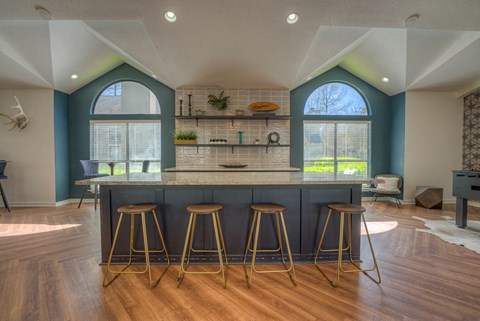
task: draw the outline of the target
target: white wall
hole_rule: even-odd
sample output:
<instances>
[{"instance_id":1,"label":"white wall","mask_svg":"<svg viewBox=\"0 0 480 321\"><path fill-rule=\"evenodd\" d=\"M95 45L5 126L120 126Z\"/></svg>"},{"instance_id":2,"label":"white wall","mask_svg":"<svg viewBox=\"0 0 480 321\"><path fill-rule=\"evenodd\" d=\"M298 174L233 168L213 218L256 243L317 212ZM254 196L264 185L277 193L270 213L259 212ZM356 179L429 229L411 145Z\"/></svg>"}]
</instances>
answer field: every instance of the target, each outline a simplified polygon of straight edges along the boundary
<instances>
[{"instance_id":1,"label":"white wall","mask_svg":"<svg viewBox=\"0 0 480 321\"><path fill-rule=\"evenodd\" d=\"M9 131L10 126L2 125L9 120L0 116L0 159L5 159L12 162L7 164L6 173L9 179L1 181L11 206L55 206L55 171L54 148L54 105L53 89L28 89L16 90L0 90L0 112L13 115L17 110L7 108L16 104L12 96L15 94L29 119L29 125L21 131L17 129Z\"/></svg>"},{"instance_id":2,"label":"white wall","mask_svg":"<svg viewBox=\"0 0 480 321\"><path fill-rule=\"evenodd\" d=\"M444 202L455 202L452 193L452 170L461 169L462 159L463 109L463 98L457 98L454 92L441 92L407 91L406 96L405 145L404 199L407 203L414 202L415 187L427 185L442 187L444 192Z\"/></svg>"}]
</instances>

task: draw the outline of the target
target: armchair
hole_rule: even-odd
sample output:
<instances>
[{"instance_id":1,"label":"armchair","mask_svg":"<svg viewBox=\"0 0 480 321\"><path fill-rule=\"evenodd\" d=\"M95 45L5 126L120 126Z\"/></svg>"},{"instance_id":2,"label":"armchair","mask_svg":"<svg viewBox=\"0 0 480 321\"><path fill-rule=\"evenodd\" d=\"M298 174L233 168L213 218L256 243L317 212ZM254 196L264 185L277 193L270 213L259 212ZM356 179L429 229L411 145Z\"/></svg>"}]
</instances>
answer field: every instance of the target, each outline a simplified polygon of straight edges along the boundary
<instances>
[{"instance_id":1,"label":"armchair","mask_svg":"<svg viewBox=\"0 0 480 321\"><path fill-rule=\"evenodd\" d=\"M374 193L371 203L376 201L379 195L393 197L397 206L397 207L401 207L402 204L398 196L401 194L402 181L402 177L398 175L388 174L379 174L375 176L373 182L374 188L370 188L370 192Z\"/></svg>"}]
</instances>

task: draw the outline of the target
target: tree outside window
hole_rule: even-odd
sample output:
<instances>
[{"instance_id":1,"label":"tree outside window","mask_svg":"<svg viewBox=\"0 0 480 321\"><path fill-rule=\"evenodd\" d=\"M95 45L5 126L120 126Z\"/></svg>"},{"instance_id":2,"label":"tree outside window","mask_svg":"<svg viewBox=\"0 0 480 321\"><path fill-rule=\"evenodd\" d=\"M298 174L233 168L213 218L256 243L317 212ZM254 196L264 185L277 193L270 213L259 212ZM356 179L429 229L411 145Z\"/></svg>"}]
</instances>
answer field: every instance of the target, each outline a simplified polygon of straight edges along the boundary
<instances>
[{"instance_id":1,"label":"tree outside window","mask_svg":"<svg viewBox=\"0 0 480 321\"><path fill-rule=\"evenodd\" d=\"M328 83L316 89L309 97L305 105L304 114L307 115L368 115L367 105L361 95L356 90L350 86L342 83Z\"/></svg>"}]
</instances>

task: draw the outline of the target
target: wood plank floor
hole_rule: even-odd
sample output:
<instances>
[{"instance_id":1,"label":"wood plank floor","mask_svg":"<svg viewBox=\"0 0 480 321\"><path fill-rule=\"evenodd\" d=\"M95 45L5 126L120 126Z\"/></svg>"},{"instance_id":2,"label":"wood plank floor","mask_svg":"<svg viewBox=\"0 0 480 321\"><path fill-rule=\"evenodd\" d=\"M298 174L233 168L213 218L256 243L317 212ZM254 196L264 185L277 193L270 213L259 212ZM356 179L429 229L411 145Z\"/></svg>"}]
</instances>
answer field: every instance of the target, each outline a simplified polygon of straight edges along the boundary
<instances>
[{"instance_id":1,"label":"wood plank floor","mask_svg":"<svg viewBox=\"0 0 480 321\"><path fill-rule=\"evenodd\" d=\"M339 288L331 288L312 264L296 264L298 286L294 288L285 274L254 275L253 288L247 289L242 266L234 265L229 268L227 289L223 289L218 275L186 276L181 288L175 288L179 265L172 265L158 286L151 290L143 276L123 275L106 289L102 287L103 272L100 263L99 215L89 203L78 210L75 204L54 208L15 208L12 213L0 212L0 320L245 320L480 320L480 255L462 247L447 243L432 235L414 230L423 227L422 221L412 219L412 215L435 219L445 215L454 217L454 207L450 205L443 210L428 210L410 205L398 210L393 204L379 202L367 207L367 219L372 230L381 227L396 227L390 230L372 235L383 282L379 287L364 275L354 274L342 275ZM469 218L480 220L480 209L470 208ZM334 273L334 265L325 265L326 272ZM154 266L154 273L160 273L164 266Z\"/></svg>"}]
</instances>

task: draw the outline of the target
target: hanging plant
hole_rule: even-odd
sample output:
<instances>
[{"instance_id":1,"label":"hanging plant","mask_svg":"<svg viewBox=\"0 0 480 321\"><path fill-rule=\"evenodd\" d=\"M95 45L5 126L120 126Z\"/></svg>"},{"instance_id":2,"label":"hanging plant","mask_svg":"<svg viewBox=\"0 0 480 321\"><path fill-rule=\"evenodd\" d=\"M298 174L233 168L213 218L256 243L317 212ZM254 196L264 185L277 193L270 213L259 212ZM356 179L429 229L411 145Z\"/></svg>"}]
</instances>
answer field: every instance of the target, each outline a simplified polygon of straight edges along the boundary
<instances>
[{"instance_id":1,"label":"hanging plant","mask_svg":"<svg viewBox=\"0 0 480 321\"><path fill-rule=\"evenodd\" d=\"M214 95L208 95L208 103L214 107L218 110L221 111L226 109L228 105L230 96L227 96L223 97L224 91L221 91L221 92L218 98Z\"/></svg>"}]
</instances>

